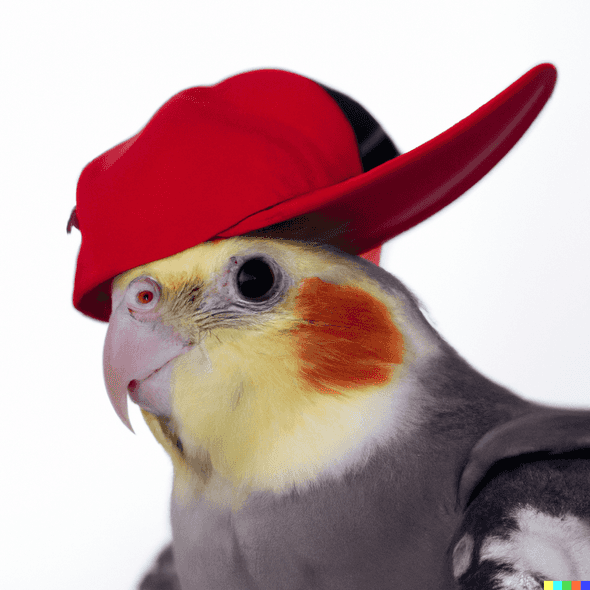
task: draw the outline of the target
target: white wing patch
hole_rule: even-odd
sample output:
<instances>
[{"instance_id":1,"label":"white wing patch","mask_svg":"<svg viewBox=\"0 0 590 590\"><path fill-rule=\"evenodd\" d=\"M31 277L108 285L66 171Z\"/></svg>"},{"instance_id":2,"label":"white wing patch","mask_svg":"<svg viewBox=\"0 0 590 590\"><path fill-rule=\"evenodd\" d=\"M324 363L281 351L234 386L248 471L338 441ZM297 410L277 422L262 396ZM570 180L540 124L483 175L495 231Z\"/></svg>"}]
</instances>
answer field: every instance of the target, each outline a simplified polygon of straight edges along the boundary
<instances>
[{"instance_id":1,"label":"white wing patch","mask_svg":"<svg viewBox=\"0 0 590 590\"><path fill-rule=\"evenodd\" d=\"M499 590L539 590L540 584L536 578L528 574L520 572L513 573L501 572L494 578L498 586L494 586Z\"/></svg>"},{"instance_id":2,"label":"white wing patch","mask_svg":"<svg viewBox=\"0 0 590 590\"><path fill-rule=\"evenodd\" d=\"M533 575L545 580L590 580L590 526L576 516L568 515L561 517L554 517L529 507L516 509L511 515L518 522L518 530L512 532L507 540L492 536L486 539L482 545L480 553L480 563L486 560L509 565L515 570L514 574L500 574L497 579L503 589L528 589L526 578Z\"/></svg>"}]
</instances>

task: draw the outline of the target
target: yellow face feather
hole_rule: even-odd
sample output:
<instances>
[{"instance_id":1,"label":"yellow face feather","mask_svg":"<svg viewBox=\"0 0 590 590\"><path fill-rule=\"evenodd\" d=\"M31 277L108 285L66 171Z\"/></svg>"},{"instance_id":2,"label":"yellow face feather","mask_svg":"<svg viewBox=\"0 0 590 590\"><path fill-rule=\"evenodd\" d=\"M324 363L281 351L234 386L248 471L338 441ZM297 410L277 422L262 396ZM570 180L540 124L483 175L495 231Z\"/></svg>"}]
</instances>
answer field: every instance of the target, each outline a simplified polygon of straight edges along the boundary
<instances>
[{"instance_id":1,"label":"yellow face feather","mask_svg":"<svg viewBox=\"0 0 590 590\"><path fill-rule=\"evenodd\" d=\"M162 285L162 319L195 344L191 351L174 359L172 413L169 421L144 412L148 425L174 461L177 490L203 490L214 481L224 480L237 493L247 494L251 489L280 491L312 483L320 474L336 474L367 459L372 448L395 437L394 422L404 417L401 407L405 384L411 381L411 369L416 347L428 340L427 334L411 333L407 301L386 291L353 259L316 247L289 242L248 238L233 238L200 245L171 257L132 270L116 278L113 289L124 289L135 278L147 274ZM286 276L285 290L274 305L259 312L246 310L236 321L205 312L210 307L218 311L227 295L225 277L231 281L231 261L254 254L272 258ZM191 293L191 288L201 307L192 315L178 299ZM176 448L176 435L182 442L182 453Z\"/></svg>"}]
</instances>

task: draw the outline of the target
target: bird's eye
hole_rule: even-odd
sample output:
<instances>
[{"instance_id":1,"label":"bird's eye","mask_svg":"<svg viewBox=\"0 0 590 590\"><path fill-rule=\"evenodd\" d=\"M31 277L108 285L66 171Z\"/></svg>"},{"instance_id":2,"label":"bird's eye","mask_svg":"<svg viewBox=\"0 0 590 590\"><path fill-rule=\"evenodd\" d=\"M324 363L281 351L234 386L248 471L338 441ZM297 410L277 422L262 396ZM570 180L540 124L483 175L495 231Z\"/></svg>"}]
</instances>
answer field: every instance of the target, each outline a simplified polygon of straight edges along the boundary
<instances>
[{"instance_id":1,"label":"bird's eye","mask_svg":"<svg viewBox=\"0 0 590 590\"><path fill-rule=\"evenodd\" d=\"M128 286L128 306L132 309L138 312L142 312L152 310L157 304L159 300L161 289L159 283L151 278L143 276L136 279Z\"/></svg>"},{"instance_id":2,"label":"bird's eye","mask_svg":"<svg viewBox=\"0 0 590 590\"><path fill-rule=\"evenodd\" d=\"M137 302L141 304L149 304L153 299L154 295L152 291L146 290L142 290L144 291L139 292L136 297Z\"/></svg>"},{"instance_id":3,"label":"bird's eye","mask_svg":"<svg viewBox=\"0 0 590 590\"><path fill-rule=\"evenodd\" d=\"M260 301L269 298L276 280L270 265L262 259L258 258L254 258L244 262L237 274L237 286L240 293L244 298L254 301Z\"/></svg>"}]
</instances>

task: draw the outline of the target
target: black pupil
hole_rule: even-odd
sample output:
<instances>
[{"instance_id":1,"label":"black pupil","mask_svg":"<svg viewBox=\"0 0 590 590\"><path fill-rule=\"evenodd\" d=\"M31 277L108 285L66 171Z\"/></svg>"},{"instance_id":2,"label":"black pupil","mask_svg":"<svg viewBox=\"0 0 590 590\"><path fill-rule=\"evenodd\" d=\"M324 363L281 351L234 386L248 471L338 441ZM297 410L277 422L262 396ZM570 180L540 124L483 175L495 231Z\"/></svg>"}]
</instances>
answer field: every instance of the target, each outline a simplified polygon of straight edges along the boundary
<instances>
[{"instance_id":1,"label":"black pupil","mask_svg":"<svg viewBox=\"0 0 590 590\"><path fill-rule=\"evenodd\" d=\"M262 298L270 292L274 284L274 275L269 265L264 261L260 259L251 259L244 263L240 269L237 276L237 283L240 293L246 298L253 300L257 300Z\"/></svg>"}]
</instances>

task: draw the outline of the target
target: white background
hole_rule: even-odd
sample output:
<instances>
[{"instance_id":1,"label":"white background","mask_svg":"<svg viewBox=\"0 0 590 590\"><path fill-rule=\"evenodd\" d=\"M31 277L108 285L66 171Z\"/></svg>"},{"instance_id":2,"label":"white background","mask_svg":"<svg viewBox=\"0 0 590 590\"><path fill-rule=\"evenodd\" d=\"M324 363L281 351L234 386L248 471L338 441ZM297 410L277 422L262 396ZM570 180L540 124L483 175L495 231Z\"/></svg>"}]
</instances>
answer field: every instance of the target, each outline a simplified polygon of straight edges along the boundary
<instances>
[{"instance_id":1,"label":"white background","mask_svg":"<svg viewBox=\"0 0 590 590\"><path fill-rule=\"evenodd\" d=\"M403 2L395 1L174 1L28 2L8 2L0 15L0 167L2 390L0 534L0 587L13 589L130 590L169 535L167 509L172 469L133 408L132 420L139 435L130 434L112 412L102 381L101 354L106 325L82 317L70 304L79 233L67 236L64 228L74 201L77 178L86 162L138 131L165 100L185 87L211 84L246 69L277 67L299 72L353 96L375 115L403 152L414 148L472 112L536 64L551 60L560 73L553 98L520 143L484 180L447 209L388 244L382 265L407 283L426 304L437 329L478 369L529 398L559 405L590 406L590 257L589 148L590 126L590 5L587 1Z\"/></svg>"}]
</instances>

